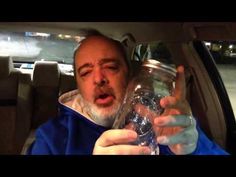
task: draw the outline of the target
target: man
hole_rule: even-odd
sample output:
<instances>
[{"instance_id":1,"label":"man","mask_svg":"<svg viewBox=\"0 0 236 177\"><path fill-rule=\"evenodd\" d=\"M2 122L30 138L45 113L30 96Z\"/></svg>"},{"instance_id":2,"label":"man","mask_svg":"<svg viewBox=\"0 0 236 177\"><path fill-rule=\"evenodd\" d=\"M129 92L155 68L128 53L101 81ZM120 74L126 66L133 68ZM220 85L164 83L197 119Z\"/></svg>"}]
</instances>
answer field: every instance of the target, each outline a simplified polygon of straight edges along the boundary
<instances>
[{"instance_id":1,"label":"man","mask_svg":"<svg viewBox=\"0 0 236 177\"><path fill-rule=\"evenodd\" d=\"M60 108L60 116L42 125L36 132L36 140L32 146L28 149L28 154L150 154L150 148L146 146L138 146L129 144L137 139L137 133L131 130L125 129L111 129L115 117L124 97L126 87L131 75L129 63L124 50L122 46L119 42L102 35L97 34L90 36L83 40L74 55L74 67L78 90L71 91L63 95L59 98ZM191 115L191 110L189 105L185 98L185 89L184 68L180 66L177 70L176 88L173 95L162 99L161 104L165 109L164 114L154 120L154 126L159 135L157 140L160 145L160 154L227 154L224 150L209 140L200 129L196 126L196 122Z\"/></svg>"}]
</instances>

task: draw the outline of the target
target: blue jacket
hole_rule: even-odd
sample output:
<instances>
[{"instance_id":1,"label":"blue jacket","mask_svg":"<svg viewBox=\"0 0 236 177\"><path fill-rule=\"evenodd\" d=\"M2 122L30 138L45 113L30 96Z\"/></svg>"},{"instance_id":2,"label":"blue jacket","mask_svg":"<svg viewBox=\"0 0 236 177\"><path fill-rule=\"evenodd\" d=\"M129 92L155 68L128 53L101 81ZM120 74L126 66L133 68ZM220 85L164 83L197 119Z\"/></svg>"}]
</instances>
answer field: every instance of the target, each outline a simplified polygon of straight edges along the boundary
<instances>
[{"instance_id":1,"label":"blue jacket","mask_svg":"<svg viewBox=\"0 0 236 177\"><path fill-rule=\"evenodd\" d=\"M62 155L73 155L77 154L84 155L91 155L96 141L101 134L108 129L102 126L96 124L91 121L75 110L59 101L60 116L56 118L50 120L44 124L39 127L36 132L36 139L34 143L30 147L27 152L27 154L32 155L43 155L47 154ZM225 155L229 153L227 153L215 143L209 140L199 127L197 128L199 135L197 146L196 150L191 154L196 155ZM173 154L167 146L160 145L160 154L165 155L171 155Z\"/></svg>"}]
</instances>

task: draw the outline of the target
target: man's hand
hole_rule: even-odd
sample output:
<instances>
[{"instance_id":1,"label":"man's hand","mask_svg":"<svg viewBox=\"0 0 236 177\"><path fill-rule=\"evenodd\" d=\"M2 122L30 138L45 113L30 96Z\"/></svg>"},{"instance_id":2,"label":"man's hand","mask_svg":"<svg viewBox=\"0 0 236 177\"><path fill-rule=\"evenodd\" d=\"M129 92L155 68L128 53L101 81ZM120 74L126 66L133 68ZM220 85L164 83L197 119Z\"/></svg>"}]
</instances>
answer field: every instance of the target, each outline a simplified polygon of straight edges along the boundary
<instances>
[{"instance_id":1,"label":"man's hand","mask_svg":"<svg viewBox=\"0 0 236 177\"><path fill-rule=\"evenodd\" d=\"M137 137L137 133L131 130L125 129L113 129L111 130L105 131L97 140L94 147L93 152L94 155L142 155L149 154L151 153L150 148L146 146L142 146L130 145L128 143L135 141Z\"/></svg>"},{"instance_id":2,"label":"man's hand","mask_svg":"<svg viewBox=\"0 0 236 177\"><path fill-rule=\"evenodd\" d=\"M189 154L193 152L196 148L198 139L198 133L196 129L196 122L192 115L190 106L186 99L186 92L185 81L184 70L183 66L178 66L177 71L176 86L172 96L167 96L169 97L162 98L160 104L165 109L164 113L160 116L154 119L154 128L157 133L157 139L158 143L164 145L168 145L172 152L176 154Z\"/></svg>"}]
</instances>

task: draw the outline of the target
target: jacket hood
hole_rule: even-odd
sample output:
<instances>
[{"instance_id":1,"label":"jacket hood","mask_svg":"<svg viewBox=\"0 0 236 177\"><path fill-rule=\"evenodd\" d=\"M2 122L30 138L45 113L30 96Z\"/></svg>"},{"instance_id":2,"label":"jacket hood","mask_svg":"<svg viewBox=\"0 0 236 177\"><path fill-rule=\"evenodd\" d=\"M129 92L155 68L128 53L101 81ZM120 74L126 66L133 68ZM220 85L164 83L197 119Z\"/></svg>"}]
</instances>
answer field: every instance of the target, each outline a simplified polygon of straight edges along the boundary
<instances>
[{"instance_id":1,"label":"jacket hood","mask_svg":"<svg viewBox=\"0 0 236 177\"><path fill-rule=\"evenodd\" d=\"M92 120L89 115L88 115L84 109L84 105L82 99L82 97L78 90L76 89L77 90L73 90L65 93L60 96L58 100L60 104L61 104L66 107L67 107L80 114L92 121Z\"/></svg>"}]
</instances>

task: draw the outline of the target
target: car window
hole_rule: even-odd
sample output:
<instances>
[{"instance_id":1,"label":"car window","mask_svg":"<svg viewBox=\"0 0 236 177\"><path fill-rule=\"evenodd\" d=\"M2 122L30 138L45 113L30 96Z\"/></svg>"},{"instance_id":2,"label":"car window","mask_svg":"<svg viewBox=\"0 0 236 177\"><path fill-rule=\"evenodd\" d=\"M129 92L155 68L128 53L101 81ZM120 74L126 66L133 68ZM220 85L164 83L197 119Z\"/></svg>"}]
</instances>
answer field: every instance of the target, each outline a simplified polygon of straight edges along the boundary
<instances>
[{"instance_id":1,"label":"car window","mask_svg":"<svg viewBox=\"0 0 236 177\"><path fill-rule=\"evenodd\" d=\"M215 62L219 72L221 76L227 91L233 110L235 118L236 116L236 43L231 41L204 41L205 46L206 45L210 52Z\"/></svg>"},{"instance_id":2,"label":"car window","mask_svg":"<svg viewBox=\"0 0 236 177\"><path fill-rule=\"evenodd\" d=\"M6 55L11 56L14 62L33 62L37 60L44 60L44 59L53 61L57 61L60 63L65 63L69 64L73 63L73 51L77 45L77 41L80 40L80 36L74 36L62 34L54 34L34 32L12 32L0 31L0 56Z\"/></svg>"},{"instance_id":3,"label":"car window","mask_svg":"<svg viewBox=\"0 0 236 177\"><path fill-rule=\"evenodd\" d=\"M145 59L155 59L166 64L171 64L175 63L172 60L172 56L167 46L164 42L160 41L156 41L158 42L144 43L140 44L136 46L134 50L133 57L132 59L138 61L142 61Z\"/></svg>"}]
</instances>

